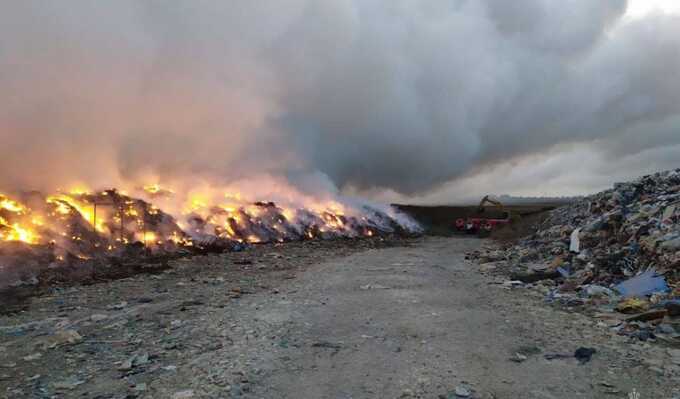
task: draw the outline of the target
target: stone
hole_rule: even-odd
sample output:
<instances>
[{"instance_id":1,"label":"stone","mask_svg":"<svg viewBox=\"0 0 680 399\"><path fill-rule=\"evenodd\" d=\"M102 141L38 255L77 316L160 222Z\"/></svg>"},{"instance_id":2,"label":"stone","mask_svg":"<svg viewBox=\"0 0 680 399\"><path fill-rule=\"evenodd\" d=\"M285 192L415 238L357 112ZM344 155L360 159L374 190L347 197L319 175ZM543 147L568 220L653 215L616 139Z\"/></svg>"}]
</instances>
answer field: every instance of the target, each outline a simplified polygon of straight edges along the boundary
<instances>
[{"instance_id":1,"label":"stone","mask_svg":"<svg viewBox=\"0 0 680 399\"><path fill-rule=\"evenodd\" d=\"M455 397L463 398L467 398L471 396L471 390L465 385L459 385L455 387L454 392Z\"/></svg>"},{"instance_id":2,"label":"stone","mask_svg":"<svg viewBox=\"0 0 680 399\"><path fill-rule=\"evenodd\" d=\"M23 357L23 360L28 361L32 361L37 360L42 358L42 353L38 352L39 353L34 353Z\"/></svg>"},{"instance_id":3,"label":"stone","mask_svg":"<svg viewBox=\"0 0 680 399\"><path fill-rule=\"evenodd\" d=\"M62 389L71 390L85 383L85 381L80 379L76 377L70 377L68 379L56 382L52 384L53 388L57 389Z\"/></svg>"},{"instance_id":4,"label":"stone","mask_svg":"<svg viewBox=\"0 0 680 399\"><path fill-rule=\"evenodd\" d=\"M194 390L188 389L190 390L184 390L176 392L172 395L172 399L187 399L192 398L196 395L195 394Z\"/></svg>"},{"instance_id":5,"label":"stone","mask_svg":"<svg viewBox=\"0 0 680 399\"><path fill-rule=\"evenodd\" d=\"M51 337L48 340L49 345L47 346L50 348L54 348L58 346L70 344L75 344L83 340L83 338L76 330L70 329L65 330L61 330L56 333Z\"/></svg>"}]
</instances>

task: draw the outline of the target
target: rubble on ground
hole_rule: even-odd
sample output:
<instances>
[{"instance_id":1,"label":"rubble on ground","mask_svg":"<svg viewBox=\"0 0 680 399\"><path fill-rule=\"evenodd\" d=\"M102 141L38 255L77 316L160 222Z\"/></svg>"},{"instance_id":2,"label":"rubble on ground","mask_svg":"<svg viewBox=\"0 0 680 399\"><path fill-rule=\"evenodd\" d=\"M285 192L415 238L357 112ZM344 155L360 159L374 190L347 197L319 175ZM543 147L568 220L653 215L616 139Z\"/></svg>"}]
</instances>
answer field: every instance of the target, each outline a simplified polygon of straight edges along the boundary
<instances>
[{"instance_id":1,"label":"rubble on ground","mask_svg":"<svg viewBox=\"0 0 680 399\"><path fill-rule=\"evenodd\" d=\"M499 244L469 255L480 263L483 271L492 274L502 274L511 278L503 283L505 288L532 287L543 292L547 301L566 307L584 309L600 319L603 324L634 340L656 340L676 345L680 343L680 168L643 177L630 182L615 184L612 189L595 194L572 204L551 211L546 219L537 225L535 233L512 244Z\"/></svg>"},{"instance_id":2,"label":"rubble on ground","mask_svg":"<svg viewBox=\"0 0 680 399\"><path fill-rule=\"evenodd\" d=\"M169 260L169 267L154 275L135 275L122 279L81 286L51 286L43 295L31 297L26 310L8 313L0 307L0 398L23 398L82 397L115 399L153 397L165 398L224 397L224 392L230 392L229 397L239 397L261 376L252 372L253 357L233 356L260 342L296 347L301 343L289 339L287 330L264 333L264 325L256 323L257 309L251 309L252 317L247 320L234 318L233 313L240 310L246 296L263 293L266 303L284 301L291 289L279 290L282 285L310 266L335 256L345 256L369 249L408 245L407 239L394 236L349 240L307 241L256 246L242 252L213 253ZM216 352L225 354L219 364L207 363L206 357ZM339 344L324 342L317 346L338 350ZM190 385L176 390L173 381L186 381ZM206 376L213 383L206 387L205 380L197 380L196 375ZM212 396L206 393L206 389L219 390Z\"/></svg>"}]
</instances>

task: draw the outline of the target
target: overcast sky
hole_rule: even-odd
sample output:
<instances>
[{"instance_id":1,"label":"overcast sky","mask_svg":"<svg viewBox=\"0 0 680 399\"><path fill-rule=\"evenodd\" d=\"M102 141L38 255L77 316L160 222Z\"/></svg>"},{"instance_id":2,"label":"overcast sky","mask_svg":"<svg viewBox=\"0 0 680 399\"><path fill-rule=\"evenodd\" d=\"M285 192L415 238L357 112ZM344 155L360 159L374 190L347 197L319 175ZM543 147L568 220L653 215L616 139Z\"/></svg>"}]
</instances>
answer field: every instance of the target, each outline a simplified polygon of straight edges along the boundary
<instances>
[{"instance_id":1,"label":"overcast sky","mask_svg":"<svg viewBox=\"0 0 680 399\"><path fill-rule=\"evenodd\" d=\"M132 0L48 2L31 0L6 3L0 16L0 130L4 150L0 162L0 188L55 188L75 180L103 187L151 178L163 181L199 175L226 182L266 173L308 188L320 183L350 193L382 199L443 203L490 193L525 195L569 195L592 192L637 175L680 166L680 6L677 1L613 0L434 0L430 1L386 0L136 1Z\"/></svg>"}]
</instances>

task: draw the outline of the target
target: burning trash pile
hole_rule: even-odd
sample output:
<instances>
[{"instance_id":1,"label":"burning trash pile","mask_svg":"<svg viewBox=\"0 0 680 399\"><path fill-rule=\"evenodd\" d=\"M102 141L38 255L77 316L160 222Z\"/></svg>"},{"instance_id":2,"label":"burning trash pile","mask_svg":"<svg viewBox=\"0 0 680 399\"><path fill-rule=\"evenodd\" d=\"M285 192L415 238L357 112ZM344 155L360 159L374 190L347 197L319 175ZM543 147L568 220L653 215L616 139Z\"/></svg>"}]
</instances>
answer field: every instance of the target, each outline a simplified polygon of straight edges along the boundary
<instances>
[{"instance_id":1,"label":"burning trash pile","mask_svg":"<svg viewBox=\"0 0 680 399\"><path fill-rule=\"evenodd\" d=\"M482 270L509 272L511 280L504 283L507 287L532 286L543 290L548 301L567 306L583 306L594 311L621 334L644 340L652 338L680 341L680 169L642 177L632 182L615 184L614 188L585 198L575 203L552 211L547 218L536 227L536 232L513 245L499 249L493 248L470 255L481 263Z\"/></svg>"},{"instance_id":2,"label":"burning trash pile","mask_svg":"<svg viewBox=\"0 0 680 399\"><path fill-rule=\"evenodd\" d=\"M46 266L72 265L87 261L126 257L136 254L185 253L240 250L251 244L323 239L371 237L392 234L408 235L420 232L420 227L409 218L393 209L365 205L351 206L333 200L306 207L280 206L273 202L251 202L242 200L239 196L225 196L222 201L216 201L214 197L197 195L178 198L172 190L154 184L136 189L143 200L115 190L94 191L83 190L47 195L37 192L27 192L13 197L0 193L0 283L8 281L7 274L32 274L35 269ZM160 206L166 206L170 211L163 211Z\"/></svg>"}]
</instances>

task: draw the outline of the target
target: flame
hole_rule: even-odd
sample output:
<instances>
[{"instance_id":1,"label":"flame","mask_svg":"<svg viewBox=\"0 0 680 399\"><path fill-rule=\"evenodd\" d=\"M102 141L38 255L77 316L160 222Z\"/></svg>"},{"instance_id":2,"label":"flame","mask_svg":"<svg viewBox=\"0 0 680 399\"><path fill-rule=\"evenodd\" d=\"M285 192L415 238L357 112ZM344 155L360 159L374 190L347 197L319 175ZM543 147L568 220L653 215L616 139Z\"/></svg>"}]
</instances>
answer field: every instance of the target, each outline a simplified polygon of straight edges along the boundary
<instances>
[{"instance_id":1,"label":"flame","mask_svg":"<svg viewBox=\"0 0 680 399\"><path fill-rule=\"evenodd\" d=\"M4 218L0 217L0 240L5 241L19 241L31 244L37 243L39 239L38 235L32 231L21 226L17 223L9 224Z\"/></svg>"},{"instance_id":2,"label":"flame","mask_svg":"<svg viewBox=\"0 0 680 399\"><path fill-rule=\"evenodd\" d=\"M105 228L103 218L96 219L94 209L94 204L89 204L86 200L82 201L72 196L64 194L61 194L47 197L47 202L56 205L56 211L63 215L71 214L71 210L69 207L75 208L76 211L91 225L99 232L104 232ZM96 226L95 223L95 218L96 220Z\"/></svg>"},{"instance_id":3,"label":"flame","mask_svg":"<svg viewBox=\"0 0 680 399\"><path fill-rule=\"evenodd\" d=\"M170 196L176 193L174 190L164 187L157 183L149 184L143 186L142 188L144 191L152 196Z\"/></svg>"},{"instance_id":4,"label":"flame","mask_svg":"<svg viewBox=\"0 0 680 399\"><path fill-rule=\"evenodd\" d=\"M0 193L0 241L20 241L31 244L49 245L60 254L69 254L68 259L90 257L122 248L130 243L141 242L152 250L170 250L175 246L199 246L203 243L259 243L278 243L287 241L320 238L373 236L392 231L389 223L396 222L388 214L362 208L358 209L335 200L321 200L295 192L275 197L282 202L254 201L232 187L216 187L198 184L191 191L179 190L172 196L162 195L175 190L156 183L130 187L148 200L130 197L122 190L93 190L83 187L73 188L67 192L59 191L45 196L43 201L35 201L32 193L30 206Z\"/></svg>"},{"instance_id":5,"label":"flame","mask_svg":"<svg viewBox=\"0 0 680 399\"><path fill-rule=\"evenodd\" d=\"M81 195L88 194L92 191L90 189L84 186L80 185L81 186L75 186L71 188L68 192L73 195Z\"/></svg>"},{"instance_id":6,"label":"flame","mask_svg":"<svg viewBox=\"0 0 680 399\"><path fill-rule=\"evenodd\" d=\"M187 214L201 210L208 207L207 200L204 196L198 195L194 195L188 201L184 208L184 213Z\"/></svg>"},{"instance_id":7,"label":"flame","mask_svg":"<svg viewBox=\"0 0 680 399\"><path fill-rule=\"evenodd\" d=\"M27 208L21 204L16 201L12 200L1 194L0 195L0 208L14 213L22 213L26 212Z\"/></svg>"},{"instance_id":8,"label":"flame","mask_svg":"<svg viewBox=\"0 0 680 399\"><path fill-rule=\"evenodd\" d=\"M154 194L155 194L161 191L161 188L159 184L151 184L143 187L143 189L149 193Z\"/></svg>"}]
</instances>

